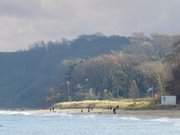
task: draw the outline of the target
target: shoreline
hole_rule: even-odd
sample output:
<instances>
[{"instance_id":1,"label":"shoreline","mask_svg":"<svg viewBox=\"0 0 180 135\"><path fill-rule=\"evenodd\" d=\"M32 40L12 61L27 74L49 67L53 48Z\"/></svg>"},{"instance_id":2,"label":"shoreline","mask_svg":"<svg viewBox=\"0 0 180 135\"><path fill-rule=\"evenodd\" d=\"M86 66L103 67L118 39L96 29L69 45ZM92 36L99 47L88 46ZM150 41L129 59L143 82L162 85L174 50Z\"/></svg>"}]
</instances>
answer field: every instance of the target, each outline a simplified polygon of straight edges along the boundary
<instances>
[{"instance_id":1,"label":"shoreline","mask_svg":"<svg viewBox=\"0 0 180 135\"><path fill-rule=\"evenodd\" d=\"M125 116L132 117L130 116L141 117L161 117L176 118L180 118L180 110L117 110L117 113L115 114L113 114L112 110L96 109L91 112L87 112L87 108L85 111L86 112L80 112L80 109L66 109L64 110L58 110L57 113L59 112L60 113L78 114L83 114L87 115L89 114L110 115Z\"/></svg>"},{"instance_id":2,"label":"shoreline","mask_svg":"<svg viewBox=\"0 0 180 135\"><path fill-rule=\"evenodd\" d=\"M91 114L100 115L110 115L114 116L131 117L138 117L161 118L180 118L180 110L117 110L117 113L115 114L113 114L112 110L102 109L92 109L94 110L90 112L89 113L87 109L83 109L83 112L81 112L81 109L55 109L55 111L54 112L49 110L50 109L44 109L30 110L26 109L28 110L0 110L1 111L7 111L11 112L11 111L23 113L38 114L38 115L45 114L63 114L80 115L93 115Z\"/></svg>"}]
</instances>

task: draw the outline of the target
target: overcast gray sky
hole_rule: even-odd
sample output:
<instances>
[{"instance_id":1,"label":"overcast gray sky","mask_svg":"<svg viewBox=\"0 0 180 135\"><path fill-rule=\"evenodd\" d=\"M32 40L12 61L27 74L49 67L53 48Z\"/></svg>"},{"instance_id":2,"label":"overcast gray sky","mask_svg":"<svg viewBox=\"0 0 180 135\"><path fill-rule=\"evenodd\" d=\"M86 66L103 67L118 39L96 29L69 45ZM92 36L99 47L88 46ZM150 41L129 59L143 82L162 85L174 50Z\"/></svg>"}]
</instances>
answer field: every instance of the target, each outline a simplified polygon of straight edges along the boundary
<instances>
[{"instance_id":1,"label":"overcast gray sky","mask_svg":"<svg viewBox=\"0 0 180 135\"><path fill-rule=\"evenodd\" d=\"M48 41L49 40L59 40L64 37L67 38L73 38L81 34L90 34L98 32L101 32L109 35L110 34L129 35L134 32L155 33L161 33L180 34L180 0L0 0L0 51L11 51L26 48L34 42L42 40Z\"/></svg>"}]
</instances>

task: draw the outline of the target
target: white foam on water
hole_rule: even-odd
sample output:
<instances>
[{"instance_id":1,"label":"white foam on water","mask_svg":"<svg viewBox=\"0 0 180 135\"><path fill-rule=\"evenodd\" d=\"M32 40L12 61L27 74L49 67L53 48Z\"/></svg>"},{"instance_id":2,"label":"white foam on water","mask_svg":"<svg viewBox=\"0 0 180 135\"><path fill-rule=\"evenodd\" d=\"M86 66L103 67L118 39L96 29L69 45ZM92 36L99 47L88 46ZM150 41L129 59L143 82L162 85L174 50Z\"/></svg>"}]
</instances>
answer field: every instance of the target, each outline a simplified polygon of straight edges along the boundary
<instances>
[{"instance_id":1,"label":"white foam on water","mask_svg":"<svg viewBox=\"0 0 180 135\"><path fill-rule=\"evenodd\" d=\"M37 115L44 116L59 116L72 117L72 114L66 113L52 112L48 112L50 113L42 113Z\"/></svg>"},{"instance_id":2,"label":"white foam on water","mask_svg":"<svg viewBox=\"0 0 180 135\"><path fill-rule=\"evenodd\" d=\"M0 115L31 115L32 113L24 111L12 111L6 110L8 111L0 111Z\"/></svg>"},{"instance_id":3,"label":"white foam on water","mask_svg":"<svg viewBox=\"0 0 180 135\"><path fill-rule=\"evenodd\" d=\"M149 119L143 118L140 117L140 118L133 116L125 116L121 117L113 117L113 119L118 119L123 120L127 121L125 120L130 121L145 121L156 122L167 123L171 123L175 125L180 127L180 119L176 118L160 117L162 118L153 118Z\"/></svg>"},{"instance_id":4,"label":"white foam on water","mask_svg":"<svg viewBox=\"0 0 180 135\"><path fill-rule=\"evenodd\" d=\"M156 122L171 122L171 119L167 118L158 118L156 119L152 119L149 121Z\"/></svg>"},{"instance_id":5,"label":"white foam on water","mask_svg":"<svg viewBox=\"0 0 180 135\"><path fill-rule=\"evenodd\" d=\"M93 119L97 116L93 114L89 114L87 115L83 115L83 118L89 118Z\"/></svg>"},{"instance_id":6,"label":"white foam on water","mask_svg":"<svg viewBox=\"0 0 180 135\"><path fill-rule=\"evenodd\" d=\"M165 118L162 118L152 119L148 121L155 122L167 123L171 123L172 125L180 127L180 119L171 118L163 117Z\"/></svg>"},{"instance_id":7,"label":"white foam on water","mask_svg":"<svg viewBox=\"0 0 180 135\"><path fill-rule=\"evenodd\" d=\"M120 120L126 120L135 121L139 121L140 119L136 117L130 116L128 117L119 117Z\"/></svg>"},{"instance_id":8,"label":"white foam on water","mask_svg":"<svg viewBox=\"0 0 180 135\"><path fill-rule=\"evenodd\" d=\"M62 116L71 117L72 115L73 114L58 112L38 112L34 111L36 112L30 111L17 111L5 110L1 110L0 113L0 115L17 115L32 116L48 116L46 117L51 116Z\"/></svg>"}]
</instances>

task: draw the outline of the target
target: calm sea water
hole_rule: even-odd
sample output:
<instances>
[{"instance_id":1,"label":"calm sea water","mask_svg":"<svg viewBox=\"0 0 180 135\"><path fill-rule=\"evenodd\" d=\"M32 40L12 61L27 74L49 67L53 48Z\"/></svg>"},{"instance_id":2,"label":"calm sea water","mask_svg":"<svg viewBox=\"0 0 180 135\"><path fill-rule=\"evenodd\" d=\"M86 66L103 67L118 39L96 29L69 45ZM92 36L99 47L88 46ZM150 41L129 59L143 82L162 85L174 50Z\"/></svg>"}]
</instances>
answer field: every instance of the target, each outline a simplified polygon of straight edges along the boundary
<instances>
[{"instance_id":1,"label":"calm sea water","mask_svg":"<svg viewBox=\"0 0 180 135\"><path fill-rule=\"evenodd\" d=\"M129 117L125 117L110 115L82 115L60 114L51 113L41 114L31 114L27 112L18 112L0 111L0 135L180 135L180 119L160 118L145 118Z\"/></svg>"}]
</instances>

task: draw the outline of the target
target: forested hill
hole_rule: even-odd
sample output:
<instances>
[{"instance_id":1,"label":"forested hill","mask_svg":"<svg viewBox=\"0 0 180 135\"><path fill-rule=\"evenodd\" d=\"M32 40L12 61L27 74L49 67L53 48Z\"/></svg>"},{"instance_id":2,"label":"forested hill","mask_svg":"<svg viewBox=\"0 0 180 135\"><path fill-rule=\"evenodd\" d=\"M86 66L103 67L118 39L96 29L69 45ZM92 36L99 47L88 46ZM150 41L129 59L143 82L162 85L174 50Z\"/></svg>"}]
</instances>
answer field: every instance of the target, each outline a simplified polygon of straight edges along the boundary
<instances>
[{"instance_id":1,"label":"forested hill","mask_svg":"<svg viewBox=\"0 0 180 135\"><path fill-rule=\"evenodd\" d=\"M71 41L67 40L63 40L62 42L53 42L51 41L47 43L41 42L33 44L35 45L30 49L25 51L9 52L4 52L0 53L0 108L7 108L30 107L45 107L49 105L53 102L48 98L52 93L54 89L58 90L62 88L62 91L66 91L66 89L62 87L66 79L65 74L67 71L67 67L64 63L64 60L69 59L80 59L78 58L86 59L104 54L112 53L114 51L124 50L126 48L131 44L128 37L115 36L93 35L83 35ZM62 98L57 100L66 100Z\"/></svg>"},{"instance_id":2,"label":"forested hill","mask_svg":"<svg viewBox=\"0 0 180 135\"><path fill-rule=\"evenodd\" d=\"M73 40L63 40L60 42L56 41L42 42L35 43L30 49L22 51L12 52L4 52L0 53L0 108L38 108L47 107L57 102L62 101L92 99L136 98L153 96L158 97L161 95L169 94L176 95L179 103L180 99L179 82L179 53L179 46L180 36L174 35L163 35L155 34L147 37L141 34L137 34L128 37L120 36L106 36L102 34L95 34L93 35L83 35Z\"/></svg>"}]
</instances>

